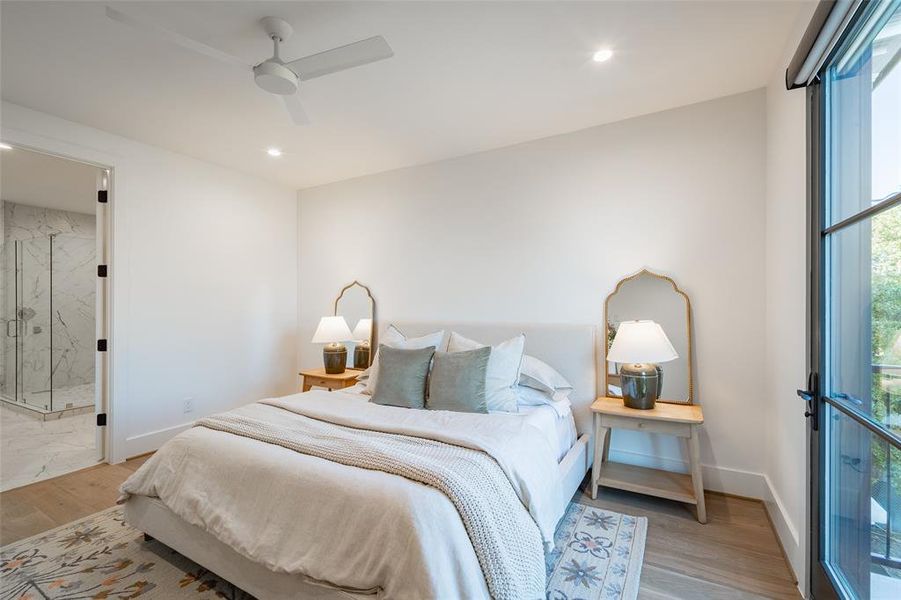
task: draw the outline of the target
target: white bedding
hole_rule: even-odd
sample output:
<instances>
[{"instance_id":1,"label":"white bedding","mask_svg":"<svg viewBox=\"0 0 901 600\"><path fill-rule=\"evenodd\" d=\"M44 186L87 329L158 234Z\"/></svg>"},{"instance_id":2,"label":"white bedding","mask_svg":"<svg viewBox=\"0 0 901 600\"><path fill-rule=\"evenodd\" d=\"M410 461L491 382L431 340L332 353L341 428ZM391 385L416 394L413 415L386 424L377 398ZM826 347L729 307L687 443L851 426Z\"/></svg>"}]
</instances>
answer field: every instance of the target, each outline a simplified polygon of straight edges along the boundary
<instances>
[{"instance_id":1,"label":"white bedding","mask_svg":"<svg viewBox=\"0 0 901 600\"><path fill-rule=\"evenodd\" d=\"M435 489L395 475L339 464L263 442L205 428L192 428L167 443L121 487L124 494L157 497L177 516L211 534L246 557L274 571L291 573L345 590L379 590L388 598L448 597L485 599L488 590L468 535L451 501ZM548 436L550 422L543 411L521 415L478 415L440 411L421 411L374 405L358 394L317 391L282 398L310 417L346 425L420 436L485 451L498 461L525 507L534 518L546 542L551 541L561 508L556 453ZM236 409L236 413L286 423L303 416L271 406L254 404Z\"/></svg>"},{"instance_id":2,"label":"white bedding","mask_svg":"<svg viewBox=\"0 0 901 600\"><path fill-rule=\"evenodd\" d=\"M548 405L538 406L521 406L518 413L505 413L501 411L492 411L492 414L512 414L523 418L531 425L537 428L548 442L551 448L555 450L555 458L558 462L563 459L575 443L578 437L575 421L571 410L565 411ZM364 385L359 383L342 391L358 396L361 401L368 401L371 397L363 393ZM562 411L565 416L559 416Z\"/></svg>"},{"instance_id":3,"label":"white bedding","mask_svg":"<svg viewBox=\"0 0 901 600\"><path fill-rule=\"evenodd\" d=\"M571 412L563 417L559 416L552 406L519 406L519 413L528 423L536 427L548 441L550 445L556 452L555 457L558 462L567 454L574 444L577 438L577 432L574 419Z\"/></svg>"}]
</instances>

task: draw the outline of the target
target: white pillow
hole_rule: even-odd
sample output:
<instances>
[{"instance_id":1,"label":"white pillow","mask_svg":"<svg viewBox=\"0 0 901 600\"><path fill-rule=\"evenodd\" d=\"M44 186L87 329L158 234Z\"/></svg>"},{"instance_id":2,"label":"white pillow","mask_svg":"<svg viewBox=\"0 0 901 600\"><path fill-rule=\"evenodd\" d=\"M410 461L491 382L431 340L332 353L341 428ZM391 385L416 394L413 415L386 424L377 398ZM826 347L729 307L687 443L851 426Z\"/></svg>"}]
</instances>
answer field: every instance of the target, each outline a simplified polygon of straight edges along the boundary
<instances>
[{"instance_id":1,"label":"white pillow","mask_svg":"<svg viewBox=\"0 0 901 600\"><path fill-rule=\"evenodd\" d=\"M408 338L393 325L390 325L378 343L394 348L405 349L420 349L432 346L441 351L444 334L443 330L415 338ZM365 386L362 393L371 395L376 388L378 376L379 354L377 349L372 364L358 379Z\"/></svg>"},{"instance_id":2,"label":"white pillow","mask_svg":"<svg viewBox=\"0 0 901 600\"><path fill-rule=\"evenodd\" d=\"M570 389L561 390L552 394L530 387L519 385L515 387L515 389L518 399L519 406L542 406L546 405L553 408L559 419L571 414L571 404L568 397L571 391Z\"/></svg>"},{"instance_id":3,"label":"white pillow","mask_svg":"<svg viewBox=\"0 0 901 600\"><path fill-rule=\"evenodd\" d=\"M514 388L519 380L520 368L523 357L525 338L524 333L511 339L491 347L486 373L486 384L485 388L486 404L489 411L498 411L517 412L517 398ZM452 331L448 346L448 352L457 352L481 348L487 345L466 338Z\"/></svg>"},{"instance_id":4,"label":"white pillow","mask_svg":"<svg viewBox=\"0 0 901 600\"><path fill-rule=\"evenodd\" d=\"M549 365L538 359L529 355L524 355L520 375L518 382L520 386L526 386L552 394L559 390L572 390L573 386L558 372Z\"/></svg>"}]
</instances>

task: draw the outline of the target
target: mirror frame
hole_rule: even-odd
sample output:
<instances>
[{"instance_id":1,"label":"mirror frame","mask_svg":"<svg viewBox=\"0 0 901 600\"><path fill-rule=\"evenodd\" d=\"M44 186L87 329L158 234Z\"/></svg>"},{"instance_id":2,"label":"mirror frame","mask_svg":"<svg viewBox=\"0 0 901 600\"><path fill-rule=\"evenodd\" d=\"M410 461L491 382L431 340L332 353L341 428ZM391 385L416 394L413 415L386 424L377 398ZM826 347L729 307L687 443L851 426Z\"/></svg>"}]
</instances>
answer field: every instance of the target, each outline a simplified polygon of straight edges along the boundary
<instances>
[{"instance_id":1,"label":"mirror frame","mask_svg":"<svg viewBox=\"0 0 901 600\"><path fill-rule=\"evenodd\" d=\"M688 351L687 363L688 367L688 398L686 402L670 400L658 399L657 402L682 405L694 405L693 356L692 321L690 300L687 294L679 288L675 281L669 277L644 268L638 272L622 279L618 282L614 289L606 298L604 304L604 317L602 342L603 354L602 366L604 373L604 381L603 396L607 397L609 386L609 367L607 359L607 354L609 346L607 334L609 323L608 314L609 302L625 283L646 275L668 282L672 287L674 291L685 299Z\"/></svg>"},{"instance_id":2,"label":"mirror frame","mask_svg":"<svg viewBox=\"0 0 901 600\"><path fill-rule=\"evenodd\" d=\"M378 330L376 316L376 302L374 297L371 292L370 288L357 280L353 280L350 284L345 285L340 291L333 303L333 315L338 316L338 306L341 299L346 292L355 286L362 288L366 292L371 304L371 310L372 320L370 338L370 347L374 349L378 347L377 342L377 334ZM370 351L369 366L371 366L376 352Z\"/></svg>"}]
</instances>

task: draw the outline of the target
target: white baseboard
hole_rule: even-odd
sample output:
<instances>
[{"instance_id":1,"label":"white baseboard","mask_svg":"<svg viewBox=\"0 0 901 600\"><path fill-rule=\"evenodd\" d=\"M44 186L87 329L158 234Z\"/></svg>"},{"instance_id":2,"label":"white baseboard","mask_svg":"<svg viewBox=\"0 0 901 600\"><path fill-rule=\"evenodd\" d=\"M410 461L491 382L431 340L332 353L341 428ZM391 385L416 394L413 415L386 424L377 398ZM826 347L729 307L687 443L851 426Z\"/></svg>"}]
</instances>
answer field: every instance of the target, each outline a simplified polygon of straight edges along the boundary
<instances>
[{"instance_id":1,"label":"white baseboard","mask_svg":"<svg viewBox=\"0 0 901 600\"><path fill-rule=\"evenodd\" d=\"M705 489L709 490L757 499L765 500L767 496L767 487L765 475L759 473L719 466L702 464L702 472ZM641 466L685 473L690 469L687 461L671 458L666 458L630 451L611 448L610 455L611 460Z\"/></svg>"},{"instance_id":2,"label":"white baseboard","mask_svg":"<svg viewBox=\"0 0 901 600\"><path fill-rule=\"evenodd\" d=\"M767 496L763 499L765 506L794 576L798 583L798 587L802 597L806 597L806 539L802 539L801 535L789 516L782 501L768 477L765 476Z\"/></svg>"},{"instance_id":3,"label":"white baseboard","mask_svg":"<svg viewBox=\"0 0 901 600\"><path fill-rule=\"evenodd\" d=\"M164 443L178 434L190 428L194 422L191 422L126 438L125 449L125 456L128 458L147 453L159 449Z\"/></svg>"}]
</instances>

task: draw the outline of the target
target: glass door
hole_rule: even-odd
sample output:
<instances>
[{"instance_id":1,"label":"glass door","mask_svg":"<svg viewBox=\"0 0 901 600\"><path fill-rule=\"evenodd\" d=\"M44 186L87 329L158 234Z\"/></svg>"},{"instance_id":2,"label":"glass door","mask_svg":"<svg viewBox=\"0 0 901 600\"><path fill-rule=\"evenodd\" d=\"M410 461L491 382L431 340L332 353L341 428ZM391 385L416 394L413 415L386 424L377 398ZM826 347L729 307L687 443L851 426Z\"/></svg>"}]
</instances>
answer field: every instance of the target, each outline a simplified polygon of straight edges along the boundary
<instances>
[{"instance_id":1,"label":"glass door","mask_svg":"<svg viewBox=\"0 0 901 600\"><path fill-rule=\"evenodd\" d=\"M901 598L901 65L901 0L865 3L821 73L820 82L810 88L812 169L811 220L811 383L808 390L811 404L811 594L816 598Z\"/></svg>"},{"instance_id":2,"label":"glass door","mask_svg":"<svg viewBox=\"0 0 901 600\"><path fill-rule=\"evenodd\" d=\"M51 292L52 278L50 266L52 262L52 236L17 241L17 309L18 325L17 348L18 398L22 403L42 411L52 411L52 407L51 316L53 309Z\"/></svg>"}]
</instances>

